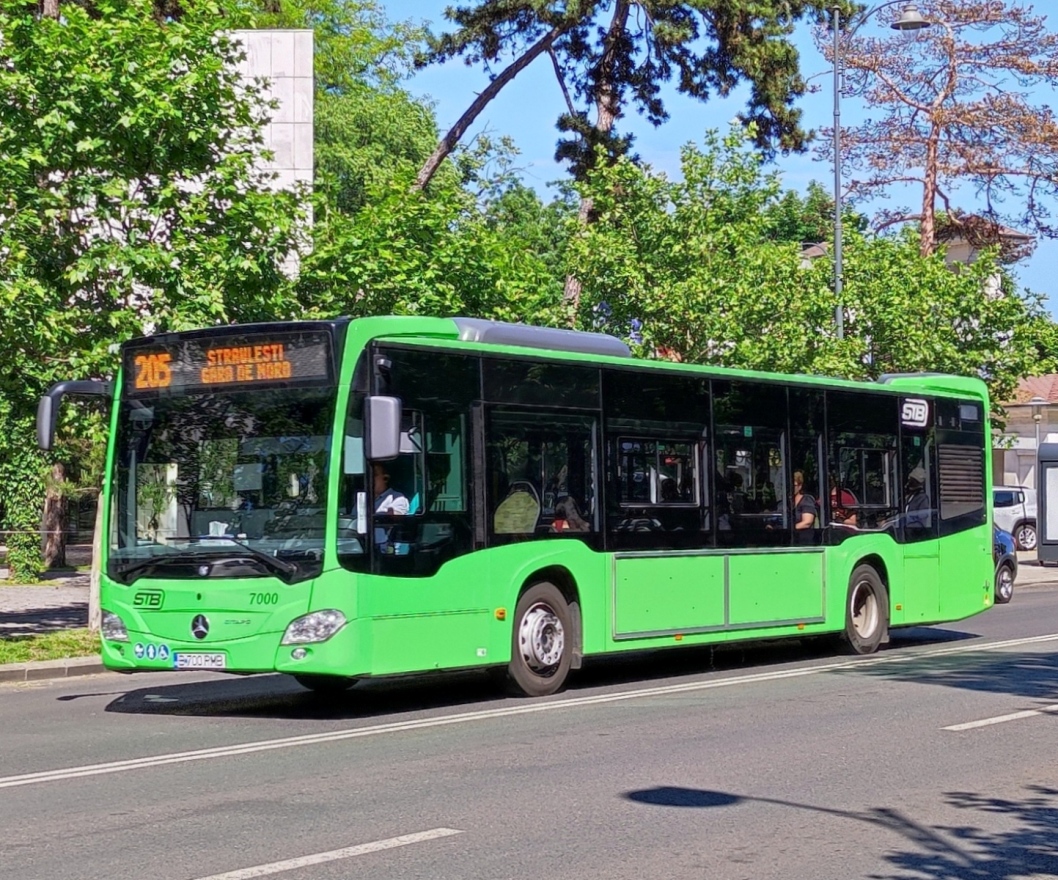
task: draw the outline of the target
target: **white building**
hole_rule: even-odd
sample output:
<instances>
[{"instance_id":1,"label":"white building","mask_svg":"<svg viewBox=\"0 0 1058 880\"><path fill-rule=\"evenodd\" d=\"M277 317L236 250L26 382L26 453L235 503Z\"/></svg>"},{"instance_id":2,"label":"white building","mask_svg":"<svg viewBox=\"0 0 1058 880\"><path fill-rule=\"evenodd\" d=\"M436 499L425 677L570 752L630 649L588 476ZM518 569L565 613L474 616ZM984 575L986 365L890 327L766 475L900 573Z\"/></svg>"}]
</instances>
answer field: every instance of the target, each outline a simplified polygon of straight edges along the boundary
<instances>
[{"instance_id":1,"label":"white building","mask_svg":"<svg viewBox=\"0 0 1058 880\"><path fill-rule=\"evenodd\" d=\"M1042 376L1025 378L1020 381L1013 401L1002 403L1006 413L1006 424L1004 430L994 432L993 485L1016 485L1037 489L1036 462L1038 443L1058 442L1058 373Z\"/></svg>"}]
</instances>

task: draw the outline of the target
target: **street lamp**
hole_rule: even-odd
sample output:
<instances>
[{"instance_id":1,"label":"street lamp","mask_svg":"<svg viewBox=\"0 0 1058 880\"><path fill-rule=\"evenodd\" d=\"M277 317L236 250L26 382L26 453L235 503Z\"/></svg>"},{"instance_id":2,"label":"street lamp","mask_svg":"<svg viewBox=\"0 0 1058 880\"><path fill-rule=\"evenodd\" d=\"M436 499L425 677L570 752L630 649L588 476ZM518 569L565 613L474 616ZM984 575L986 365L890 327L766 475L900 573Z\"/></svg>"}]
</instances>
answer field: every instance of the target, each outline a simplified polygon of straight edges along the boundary
<instances>
[{"instance_id":1,"label":"street lamp","mask_svg":"<svg viewBox=\"0 0 1058 880\"><path fill-rule=\"evenodd\" d=\"M835 5L832 9L834 82L834 190L835 212L834 237L834 288L836 300L835 315L836 335L839 340L844 338L842 257L842 213L840 100L842 81L842 71L840 29L840 7ZM851 28L848 33L849 37L874 13L902 2L904 7L899 19L891 23L891 28L900 31L915 31L930 27L932 23L921 16L915 3L902 0L891 0L850 19Z\"/></svg>"},{"instance_id":2,"label":"street lamp","mask_svg":"<svg viewBox=\"0 0 1058 880\"><path fill-rule=\"evenodd\" d=\"M1040 442L1040 425L1043 413L1043 407L1049 402L1044 398L1039 396L1035 396L1030 400L1032 417L1035 427L1035 443L1038 456Z\"/></svg>"}]
</instances>

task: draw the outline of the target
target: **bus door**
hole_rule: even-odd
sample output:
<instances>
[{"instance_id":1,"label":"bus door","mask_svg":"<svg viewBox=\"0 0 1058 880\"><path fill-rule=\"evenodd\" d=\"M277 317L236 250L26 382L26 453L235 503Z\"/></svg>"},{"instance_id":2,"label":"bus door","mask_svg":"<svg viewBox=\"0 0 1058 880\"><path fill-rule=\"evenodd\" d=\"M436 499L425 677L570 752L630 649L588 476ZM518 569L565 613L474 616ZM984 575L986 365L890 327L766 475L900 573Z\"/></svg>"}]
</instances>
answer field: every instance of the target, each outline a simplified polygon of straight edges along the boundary
<instances>
[{"instance_id":1,"label":"bus door","mask_svg":"<svg viewBox=\"0 0 1058 880\"><path fill-rule=\"evenodd\" d=\"M910 427L905 423L901 432L901 476L903 487L900 516L900 539L903 544L903 586L901 591L894 583L890 599L892 609L903 606L904 622L936 620L939 610L940 543L938 539L938 520L935 500L937 496L937 478L934 465L934 442L932 426Z\"/></svg>"}]
</instances>

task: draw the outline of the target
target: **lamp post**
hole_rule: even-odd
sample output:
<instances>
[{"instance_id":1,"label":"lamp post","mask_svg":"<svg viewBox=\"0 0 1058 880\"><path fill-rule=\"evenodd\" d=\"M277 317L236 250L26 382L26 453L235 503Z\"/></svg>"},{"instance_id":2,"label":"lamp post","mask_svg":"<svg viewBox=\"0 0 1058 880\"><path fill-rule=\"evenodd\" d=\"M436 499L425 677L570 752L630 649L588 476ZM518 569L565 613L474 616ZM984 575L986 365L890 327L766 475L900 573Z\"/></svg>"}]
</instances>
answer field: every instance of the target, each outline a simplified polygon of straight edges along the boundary
<instances>
[{"instance_id":1,"label":"lamp post","mask_svg":"<svg viewBox=\"0 0 1058 880\"><path fill-rule=\"evenodd\" d=\"M835 5L832 9L834 84L834 126L833 131L834 153L834 192L835 210L834 237L834 289L836 301L835 314L836 335L839 340L844 338L842 251L841 137L840 116L840 102L843 66L841 57L840 20L841 7ZM892 0L865 11L861 14L850 19L849 37L874 13L902 2L904 7L900 17L891 24L891 28L900 31L914 31L930 27L932 23L921 16L915 3L902 0Z\"/></svg>"},{"instance_id":2,"label":"lamp post","mask_svg":"<svg viewBox=\"0 0 1058 880\"><path fill-rule=\"evenodd\" d=\"M1040 442L1040 425L1042 420L1043 408L1048 401L1042 397L1038 396L1034 396L1030 401L1032 418L1035 426L1035 443L1038 456Z\"/></svg>"}]
</instances>

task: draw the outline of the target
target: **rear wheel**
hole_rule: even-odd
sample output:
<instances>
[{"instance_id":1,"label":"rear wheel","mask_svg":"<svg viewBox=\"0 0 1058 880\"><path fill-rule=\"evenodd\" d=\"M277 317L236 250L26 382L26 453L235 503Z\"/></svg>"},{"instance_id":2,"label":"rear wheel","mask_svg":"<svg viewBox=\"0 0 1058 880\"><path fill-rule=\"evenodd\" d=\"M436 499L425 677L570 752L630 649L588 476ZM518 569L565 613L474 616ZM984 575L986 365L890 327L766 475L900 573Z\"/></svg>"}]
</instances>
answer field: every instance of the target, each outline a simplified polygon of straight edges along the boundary
<instances>
[{"instance_id":1,"label":"rear wheel","mask_svg":"<svg viewBox=\"0 0 1058 880\"><path fill-rule=\"evenodd\" d=\"M1005 563L1000 565L996 572L995 579L994 600L996 604L1006 604L1010 602L1012 598L1014 589L1014 573L1012 568L1009 564Z\"/></svg>"},{"instance_id":2,"label":"rear wheel","mask_svg":"<svg viewBox=\"0 0 1058 880\"><path fill-rule=\"evenodd\" d=\"M294 675L295 680L301 685L307 689L320 694L336 695L345 692L357 682L357 678L316 674Z\"/></svg>"},{"instance_id":3,"label":"rear wheel","mask_svg":"<svg viewBox=\"0 0 1058 880\"><path fill-rule=\"evenodd\" d=\"M570 669L573 645L572 620L568 603L559 589L549 582L540 582L530 587L519 600L515 611L512 638L512 655L508 670L511 681L519 692L527 696L542 696L554 693L562 687Z\"/></svg>"},{"instance_id":4,"label":"rear wheel","mask_svg":"<svg viewBox=\"0 0 1058 880\"><path fill-rule=\"evenodd\" d=\"M1035 524L1031 523L1023 523L1015 528L1014 536L1019 550L1026 550L1030 551L1036 549L1037 543L1037 533Z\"/></svg>"},{"instance_id":5,"label":"rear wheel","mask_svg":"<svg viewBox=\"0 0 1058 880\"><path fill-rule=\"evenodd\" d=\"M885 639L888 631L888 599L886 589L875 569L869 565L860 565L854 570L850 580L845 609L845 630L843 636L844 644L848 652L861 655L874 653Z\"/></svg>"}]
</instances>

